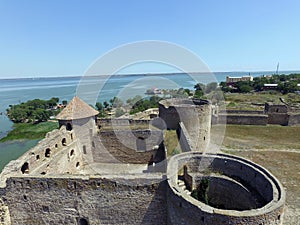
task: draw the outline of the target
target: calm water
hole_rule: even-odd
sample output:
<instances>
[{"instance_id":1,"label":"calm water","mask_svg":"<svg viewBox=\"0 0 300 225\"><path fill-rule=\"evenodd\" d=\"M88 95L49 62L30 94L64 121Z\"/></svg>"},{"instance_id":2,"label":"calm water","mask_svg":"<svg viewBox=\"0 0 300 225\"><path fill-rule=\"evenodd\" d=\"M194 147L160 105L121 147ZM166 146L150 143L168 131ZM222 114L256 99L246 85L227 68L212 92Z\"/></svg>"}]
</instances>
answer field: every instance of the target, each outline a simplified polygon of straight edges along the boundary
<instances>
[{"instance_id":1,"label":"calm water","mask_svg":"<svg viewBox=\"0 0 300 225\"><path fill-rule=\"evenodd\" d=\"M46 78L24 79L0 79L0 112L3 112L0 116L0 138L4 137L8 131L12 129L12 124L4 113L9 105L18 104L25 101L37 98L42 99L49 99L52 97L58 97L60 101L65 100L70 101L74 95L77 95L93 106L97 100L102 102L111 98L117 96L125 100L138 94L143 96L147 89L155 87L162 89L183 87L193 89L193 86L198 82L206 83L214 81L225 81L226 76L241 76L249 74L242 72L225 72L223 73L215 73L215 78L208 74L200 74L196 75L192 78L186 74L154 75L149 76L143 75L134 75L114 76L107 80L102 77L91 77L82 82L80 77ZM16 158L33 146L37 142L31 141L22 141L20 142L9 142L0 144L0 169L11 160ZM258 76L270 74L274 72L253 72L251 76ZM281 72L288 74L295 71L290 71L286 72ZM80 85L80 91L78 91L78 85Z\"/></svg>"}]
</instances>

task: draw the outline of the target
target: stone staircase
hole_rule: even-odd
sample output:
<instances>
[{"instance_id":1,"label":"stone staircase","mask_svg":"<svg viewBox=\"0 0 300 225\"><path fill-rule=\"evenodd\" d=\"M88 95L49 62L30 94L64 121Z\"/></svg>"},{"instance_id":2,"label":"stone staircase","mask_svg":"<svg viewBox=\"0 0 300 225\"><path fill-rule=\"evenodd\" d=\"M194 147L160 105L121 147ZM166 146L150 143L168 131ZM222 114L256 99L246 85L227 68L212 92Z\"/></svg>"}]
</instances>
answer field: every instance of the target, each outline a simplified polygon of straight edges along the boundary
<instances>
[{"instance_id":1,"label":"stone staircase","mask_svg":"<svg viewBox=\"0 0 300 225\"><path fill-rule=\"evenodd\" d=\"M184 181L183 180L179 180L179 178L177 182L179 188L183 191L182 192L188 195L191 195L191 193L187 188Z\"/></svg>"}]
</instances>

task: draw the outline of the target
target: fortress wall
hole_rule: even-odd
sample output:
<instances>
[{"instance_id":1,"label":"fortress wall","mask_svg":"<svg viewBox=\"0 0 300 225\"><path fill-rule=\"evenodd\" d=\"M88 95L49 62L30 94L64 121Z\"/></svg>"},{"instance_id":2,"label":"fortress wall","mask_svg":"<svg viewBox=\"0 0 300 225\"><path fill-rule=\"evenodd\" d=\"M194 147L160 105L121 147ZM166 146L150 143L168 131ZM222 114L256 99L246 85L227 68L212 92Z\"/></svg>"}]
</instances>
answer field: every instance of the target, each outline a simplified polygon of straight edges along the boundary
<instances>
[{"instance_id":1,"label":"fortress wall","mask_svg":"<svg viewBox=\"0 0 300 225\"><path fill-rule=\"evenodd\" d=\"M126 119L128 118L122 119L123 118L111 119L102 118L97 120L97 125L101 127L113 126L112 125L112 124L116 126L124 126L133 125L131 126L140 125L149 125L150 121L151 120L142 120Z\"/></svg>"},{"instance_id":2,"label":"fortress wall","mask_svg":"<svg viewBox=\"0 0 300 225\"><path fill-rule=\"evenodd\" d=\"M47 159L44 164L34 171L33 170L34 174L42 174L46 175L51 174L61 174L68 173L72 174L74 173L78 173L78 171L83 164L82 155L81 151L78 149L77 142L72 142L61 151Z\"/></svg>"},{"instance_id":3,"label":"fortress wall","mask_svg":"<svg viewBox=\"0 0 300 225\"><path fill-rule=\"evenodd\" d=\"M59 224L70 225L79 224L78 221L83 218L91 224L162 224L166 224L166 182L161 182L159 176L156 178L142 177L136 178L132 177L127 180L120 178L71 178L35 178L31 177L23 178L10 178L7 182L6 194L3 198L10 211L10 215L12 224L30 224L34 225L49 224ZM140 182L144 179L147 179L147 183Z\"/></svg>"},{"instance_id":4,"label":"fortress wall","mask_svg":"<svg viewBox=\"0 0 300 225\"><path fill-rule=\"evenodd\" d=\"M257 114L257 115L252 114L248 115L244 114L219 114L218 117L218 123L223 124L227 123L228 124L250 125L267 125L268 121L268 116L266 115Z\"/></svg>"},{"instance_id":5,"label":"fortress wall","mask_svg":"<svg viewBox=\"0 0 300 225\"><path fill-rule=\"evenodd\" d=\"M81 154L77 151L75 134L71 131L67 131L64 126L58 130L54 130L48 133L44 139L40 141L37 145L25 153L19 158L10 162L3 170L1 174L1 184L5 180L7 176L15 175L16 176L29 174L54 173L61 173L66 172L66 170L70 165L68 162L68 155L73 148L76 157ZM61 165L61 167L57 167L57 163ZM58 158L57 155L62 155ZM56 156L56 160L52 160L55 158Z\"/></svg>"},{"instance_id":6,"label":"fortress wall","mask_svg":"<svg viewBox=\"0 0 300 225\"><path fill-rule=\"evenodd\" d=\"M193 225L200 224L223 224L225 225L230 224L234 225L243 224L253 225L262 224L266 224L277 225L282 224L285 195L282 187L276 179L269 172L257 165L241 158L225 155L214 155L213 157L209 155L205 158L195 152L193 153L185 153L175 156L169 161L168 168L168 189L167 193L168 201L168 222L171 224L189 224ZM223 175L228 177L227 181L234 179L237 185L239 182L239 190L243 186L252 192L251 195L259 198L264 197L265 201L260 208L249 210L239 211L214 208L195 199L181 190L177 183L178 178L177 173L183 166L187 166L188 173L209 174L210 171L220 174L220 180ZM236 193L236 188L231 184L232 188L229 193ZM221 182L217 183L220 187L227 186ZM239 200L237 197L235 201Z\"/></svg>"},{"instance_id":7,"label":"fortress wall","mask_svg":"<svg viewBox=\"0 0 300 225\"><path fill-rule=\"evenodd\" d=\"M288 125L289 115L285 113L272 113L268 114L268 124L273 124L284 125Z\"/></svg>"},{"instance_id":8,"label":"fortress wall","mask_svg":"<svg viewBox=\"0 0 300 225\"><path fill-rule=\"evenodd\" d=\"M289 114L288 126L290 126L299 125L300 123L300 114Z\"/></svg>"},{"instance_id":9,"label":"fortress wall","mask_svg":"<svg viewBox=\"0 0 300 225\"><path fill-rule=\"evenodd\" d=\"M253 114L264 114L264 111L260 110L222 110L218 113L223 114L248 114L246 115Z\"/></svg>"},{"instance_id":10,"label":"fortress wall","mask_svg":"<svg viewBox=\"0 0 300 225\"><path fill-rule=\"evenodd\" d=\"M74 133L70 131L66 131L64 127L63 127L59 130L55 130L51 132L47 133L46 138L39 142L37 145L27 152L20 158L19 159L24 161L23 164L26 160L29 164L31 169L33 172L35 168L39 167L47 161L50 161L54 155L68 148L67 146L74 142L75 136L74 138ZM21 171L19 171L20 173L21 175Z\"/></svg>"},{"instance_id":11,"label":"fortress wall","mask_svg":"<svg viewBox=\"0 0 300 225\"><path fill-rule=\"evenodd\" d=\"M262 212L254 216L247 215L247 212L242 213L243 215L236 216L228 214L227 216L223 210L213 209L203 204L189 196L184 195L178 192L174 189L169 188L167 192L168 202L168 224L177 225L187 225L185 224L194 225L229 225L227 224L236 225L244 224L251 225L267 224L270 225L281 225L282 223L283 206L277 208L272 211L266 212ZM221 214L222 210L224 214Z\"/></svg>"},{"instance_id":12,"label":"fortress wall","mask_svg":"<svg viewBox=\"0 0 300 225\"><path fill-rule=\"evenodd\" d=\"M124 163L143 164L147 164L153 162L157 163L165 159L165 155L163 141L163 132L155 130L119 130L117 131L102 131L97 138L99 140L96 142L101 142L101 144L96 144L95 149L93 152L93 156L94 162L101 162L103 157L103 148L111 155L116 159Z\"/></svg>"},{"instance_id":13,"label":"fortress wall","mask_svg":"<svg viewBox=\"0 0 300 225\"><path fill-rule=\"evenodd\" d=\"M177 136L179 136L179 140L180 146L182 150L182 152L187 152L192 151L192 144L188 133L183 123L181 121L179 124L179 128L177 130Z\"/></svg>"}]
</instances>

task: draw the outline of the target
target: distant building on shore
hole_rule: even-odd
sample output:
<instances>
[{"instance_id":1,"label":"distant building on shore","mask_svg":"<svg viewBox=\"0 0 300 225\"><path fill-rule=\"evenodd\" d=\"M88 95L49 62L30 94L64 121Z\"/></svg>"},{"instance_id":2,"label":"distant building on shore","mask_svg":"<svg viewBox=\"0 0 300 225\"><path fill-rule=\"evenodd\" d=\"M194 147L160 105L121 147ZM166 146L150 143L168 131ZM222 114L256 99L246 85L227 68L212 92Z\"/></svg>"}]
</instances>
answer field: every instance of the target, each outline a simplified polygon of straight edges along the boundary
<instances>
[{"instance_id":1,"label":"distant building on shore","mask_svg":"<svg viewBox=\"0 0 300 225\"><path fill-rule=\"evenodd\" d=\"M253 81L253 76L249 76L233 77L227 76L226 79L226 83L228 84L235 83L241 81Z\"/></svg>"},{"instance_id":2,"label":"distant building on shore","mask_svg":"<svg viewBox=\"0 0 300 225\"><path fill-rule=\"evenodd\" d=\"M278 88L278 84L264 84L263 90L276 90Z\"/></svg>"}]
</instances>

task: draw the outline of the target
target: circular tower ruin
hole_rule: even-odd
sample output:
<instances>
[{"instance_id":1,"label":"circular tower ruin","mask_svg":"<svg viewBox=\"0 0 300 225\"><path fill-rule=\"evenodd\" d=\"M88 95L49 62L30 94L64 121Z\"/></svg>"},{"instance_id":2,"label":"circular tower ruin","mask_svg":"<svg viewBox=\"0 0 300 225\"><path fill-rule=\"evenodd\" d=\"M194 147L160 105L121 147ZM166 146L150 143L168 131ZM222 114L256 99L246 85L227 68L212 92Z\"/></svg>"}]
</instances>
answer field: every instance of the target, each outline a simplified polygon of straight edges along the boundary
<instances>
[{"instance_id":1,"label":"circular tower ruin","mask_svg":"<svg viewBox=\"0 0 300 225\"><path fill-rule=\"evenodd\" d=\"M182 146L183 151L205 151L208 146L210 139L211 117L211 106L210 102L206 100L194 99L179 99L173 98L169 99L163 100L159 102L159 116L166 124L167 129L174 129L178 131L180 138L186 139L189 146L186 148Z\"/></svg>"},{"instance_id":2,"label":"circular tower ruin","mask_svg":"<svg viewBox=\"0 0 300 225\"><path fill-rule=\"evenodd\" d=\"M213 225L227 224L236 225L240 224L255 225L265 224L280 225L283 223L283 215L285 199L285 192L279 181L268 171L264 168L252 162L242 158L230 155L220 154L202 154L198 152L191 152L177 155L171 158L168 164L168 218L171 224L178 225L176 224L204 225L208 224Z\"/></svg>"}]
</instances>

